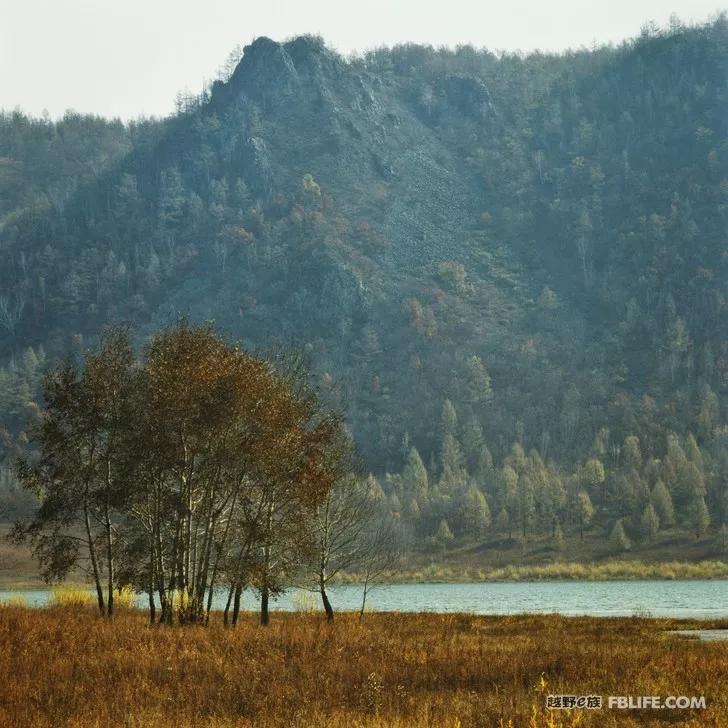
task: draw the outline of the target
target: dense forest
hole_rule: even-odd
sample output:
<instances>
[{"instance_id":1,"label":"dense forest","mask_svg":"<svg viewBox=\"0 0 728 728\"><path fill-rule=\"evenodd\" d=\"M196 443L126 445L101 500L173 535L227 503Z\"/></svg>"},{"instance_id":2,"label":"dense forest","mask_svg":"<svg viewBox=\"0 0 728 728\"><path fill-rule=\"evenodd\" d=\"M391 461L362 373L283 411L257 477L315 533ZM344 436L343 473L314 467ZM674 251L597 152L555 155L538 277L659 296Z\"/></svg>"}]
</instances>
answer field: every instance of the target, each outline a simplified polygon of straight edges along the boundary
<instances>
[{"instance_id":1,"label":"dense forest","mask_svg":"<svg viewBox=\"0 0 728 728\"><path fill-rule=\"evenodd\" d=\"M30 446L27 431L44 406L40 385L48 368L95 345L105 325L131 321L141 347L155 331L180 319L208 322L252 351L276 345L303 352L312 365L314 387L325 406L346 412L348 426L376 486L413 544L435 551L488 536L552 539L599 534L611 554L651 540L668 528L716 539L728 515L728 21L723 17L701 27L645 28L640 36L622 45L550 55L495 54L465 46L450 50L405 44L344 60L315 36L282 43L259 37L200 96L180 98L177 113L166 119L123 123L70 113L57 121L8 111L0 116L0 507L9 519L28 505L14 480L13 461Z\"/></svg>"}]
</instances>

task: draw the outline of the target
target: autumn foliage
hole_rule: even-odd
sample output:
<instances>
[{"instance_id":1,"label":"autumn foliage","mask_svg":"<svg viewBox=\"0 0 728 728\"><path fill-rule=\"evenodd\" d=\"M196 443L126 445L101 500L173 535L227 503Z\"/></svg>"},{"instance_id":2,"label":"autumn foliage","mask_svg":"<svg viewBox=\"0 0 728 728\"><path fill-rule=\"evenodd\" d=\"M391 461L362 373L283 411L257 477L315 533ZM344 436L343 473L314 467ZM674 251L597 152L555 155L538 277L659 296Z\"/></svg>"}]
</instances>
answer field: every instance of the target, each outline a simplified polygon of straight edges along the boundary
<instances>
[{"instance_id":1,"label":"autumn foliage","mask_svg":"<svg viewBox=\"0 0 728 728\"><path fill-rule=\"evenodd\" d=\"M94 582L100 613L112 615L115 588L128 587L147 593L151 620L192 622L207 621L215 589L228 589L227 609L236 621L242 589L250 585L261 593L261 620L267 623L269 595L281 589L311 556L317 545L308 524L335 484L351 472L350 446L338 416L322 409L298 358L280 354L265 360L220 338L211 327L181 324L155 334L140 360L133 355L127 331L117 328L107 335L98 351L88 353L81 367L70 361L49 374L45 388L46 408L33 434L38 455L20 463L19 476L40 502L33 520L16 528L16 538L30 540L49 580L64 578L72 568L85 567Z\"/></svg>"}]
</instances>

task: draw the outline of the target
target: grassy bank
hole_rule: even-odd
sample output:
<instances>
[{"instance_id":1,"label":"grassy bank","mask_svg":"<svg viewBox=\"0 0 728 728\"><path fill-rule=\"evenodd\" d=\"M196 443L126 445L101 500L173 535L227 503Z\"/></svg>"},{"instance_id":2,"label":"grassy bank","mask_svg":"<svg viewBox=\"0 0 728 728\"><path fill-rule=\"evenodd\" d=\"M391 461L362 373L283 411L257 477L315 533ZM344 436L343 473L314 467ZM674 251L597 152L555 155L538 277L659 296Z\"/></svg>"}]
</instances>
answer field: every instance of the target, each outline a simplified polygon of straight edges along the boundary
<instances>
[{"instance_id":1,"label":"grassy bank","mask_svg":"<svg viewBox=\"0 0 728 728\"><path fill-rule=\"evenodd\" d=\"M459 564L451 565L434 564L415 567L405 567L392 576L391 583L454 583L522 581L520 582L569 580L580 581L654 580L703 580L728 579L728 562L713 560L693 563L679 561L652 563L637 561L608 561L594 564L559 562L541 565L512 565L496 568L486 569ZM20 575L4 579L0 577L0 590L47 588L46 584L37 576ZM337 581L346 584L360 584L364 578L356 573L338 575ZM70 580L71 585L81 587L85 584L82 575Z\"/></svg>"},{"instance_id":2,"label":"grassy bank","mask_svg":"<svg viewBox=\"0 0 728 728\"><path fill-rule=\"evenodd\" d=\"M561 562L539 565L511 565L499 568L485 569L463 565L444 565L434 564L418 568L407 568L397 573L396 581L412 583L451 582L573 580L601 581L618 580L637 580L728 579L728 563L716 560L693 563L676 561L656 563L647 563L639 561L609 561L593 564ZM362 580L356 573L343 576L342 581L349 583L356 583Z\"/></svg>"},{"instance_id":3,"label":"grassy bank","mask_svg":"<svg viewBox=\"0 0 728 728\"><path fill-rule=\"evenodd\" d=\"M111 623L95 616L92 610L63 607L33 610L17 606L2 606L0 616L0 726L84 726L207 726L396 727L591 726L728 725L728 643L701 643L666 634L667 628L692 624L668 620L565 618L555 616L483 617L452 615L371 614L361 626L352 615L343 615L330 627L318 616L296 614L276 615L269 628L260 628L248 614L236 630L226 630L217 621L208 628L149 627L141 613L124 611ZM548 693L612 695L706 695L708 709L692 711L628 711L608 710L547 713L543 698Z\"/></svg>"}]
</instances>

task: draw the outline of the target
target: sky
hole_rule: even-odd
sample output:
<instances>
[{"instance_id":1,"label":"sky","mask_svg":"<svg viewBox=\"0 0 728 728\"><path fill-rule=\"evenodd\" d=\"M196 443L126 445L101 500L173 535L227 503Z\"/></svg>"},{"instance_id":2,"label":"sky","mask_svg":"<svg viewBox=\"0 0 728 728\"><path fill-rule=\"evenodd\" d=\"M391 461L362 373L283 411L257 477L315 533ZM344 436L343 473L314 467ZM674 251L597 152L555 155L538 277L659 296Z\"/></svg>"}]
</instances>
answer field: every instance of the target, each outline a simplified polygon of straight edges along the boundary
<instances>
[{"instance_id":1,"label":"sky","mask_svg":"<svg viewBox=\"0 0 728 728\"><path fill-rule=\"evenodd\" d=\"M685 22L703 22L722 9L721 0L600 0L596 2L572 0L370 0L355 3L348 0L79 0L0 0L0 108L39 114L46 110L55 118L67 109L125 119L171 113L178 91L200 92L206 79L212 79L233 48L263 34L279 41L303 33L320 33L330 47L346 54L384 45L412 42L451 46L470 44L492 50L555 51L620 41L638 34L643 24L651 20L665 26L673 13Z\"/></svg>"}]
</instances>

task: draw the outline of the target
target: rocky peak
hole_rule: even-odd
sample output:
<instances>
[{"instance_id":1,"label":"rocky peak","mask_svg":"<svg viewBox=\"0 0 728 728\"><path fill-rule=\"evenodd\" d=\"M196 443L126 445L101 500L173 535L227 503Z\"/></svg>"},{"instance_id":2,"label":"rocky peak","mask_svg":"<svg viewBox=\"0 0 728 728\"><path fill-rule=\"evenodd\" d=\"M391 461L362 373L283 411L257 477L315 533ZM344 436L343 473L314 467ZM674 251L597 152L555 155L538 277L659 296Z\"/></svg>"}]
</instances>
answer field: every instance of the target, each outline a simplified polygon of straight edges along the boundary
<instances>
[{"instance_id":1,"label":"rocky peak","mask_svg":"<svg viewBox=\"0 0 728 728\"><path fill-rule=\"evenodd\" d=\"M244 55L227 84L228 89L236 94L242 93L256 101L266 103L289 95L295 91L299 84L299 77L292 59L285 46L266 37L260 37L244 48Z\"/></svg>"},{"instance_id":2,"label":"rocky peak","mask_svg":"<svg viewBox=\"0 0 728 728\"><path fill-rule=\"evenodd\" d=\"M260 37L244 48L243 57L227 84L216 84L212 93L218 98L228 99L243 96L265 107L275 106L300 90L302 86L315 87L320 93L327 85L328 79L340 76L345 64L341 57L327 48L322 40L314 36L301 36L282 44L267 37Z\"/></svg>"}]
</instances>

